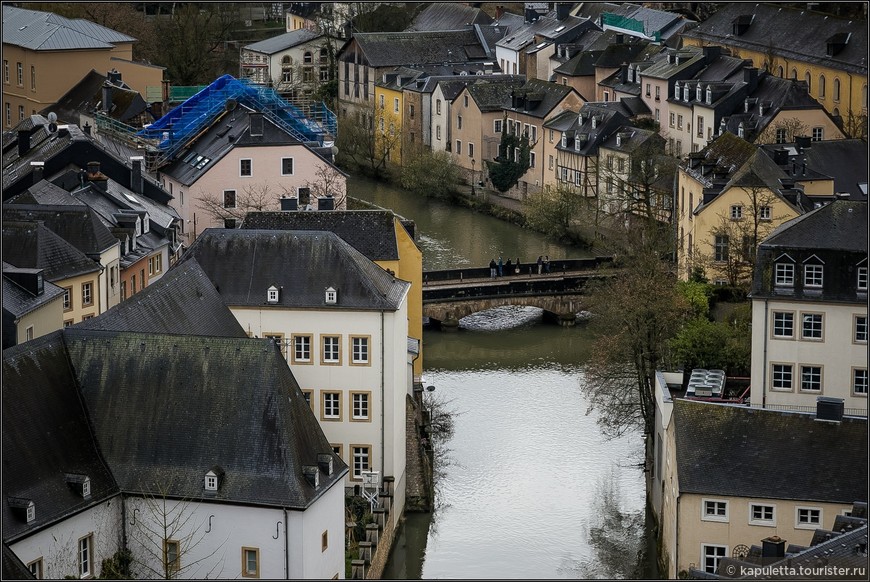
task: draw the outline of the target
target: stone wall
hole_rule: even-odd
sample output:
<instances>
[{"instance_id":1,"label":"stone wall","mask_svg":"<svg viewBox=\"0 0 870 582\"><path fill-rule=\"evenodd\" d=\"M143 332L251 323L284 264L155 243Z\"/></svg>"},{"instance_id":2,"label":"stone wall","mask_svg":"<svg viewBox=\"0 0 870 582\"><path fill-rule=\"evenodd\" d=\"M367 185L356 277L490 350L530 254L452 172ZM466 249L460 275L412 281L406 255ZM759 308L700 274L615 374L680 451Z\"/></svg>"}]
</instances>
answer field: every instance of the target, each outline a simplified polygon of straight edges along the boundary
<instances>
[{"instance_id":1,"label":"stone wall","mask_svg":"<svg viewBox=\"0 0 870 582\"><path fill-rule=\"evenodd\" d=\"M407 482L406 511L431 511L432 472L429 457L425 453L424 448L421 443L421 428L423 423L421 406L409 395L406 404L406 476ZM417 390L415 394L420 394L422 390Z\"/></svg>"}]
</instances>

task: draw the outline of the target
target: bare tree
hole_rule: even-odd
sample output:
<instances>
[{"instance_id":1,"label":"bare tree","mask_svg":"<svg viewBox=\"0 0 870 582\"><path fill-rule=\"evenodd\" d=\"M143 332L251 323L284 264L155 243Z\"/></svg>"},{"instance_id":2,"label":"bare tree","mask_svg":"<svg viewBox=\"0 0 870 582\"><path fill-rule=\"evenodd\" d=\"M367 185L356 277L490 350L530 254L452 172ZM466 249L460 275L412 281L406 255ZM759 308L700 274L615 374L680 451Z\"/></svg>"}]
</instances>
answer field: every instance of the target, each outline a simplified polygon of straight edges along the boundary
<instances>
[{"instance_id":1,"label":"bare tree","mask_svg":"<svg viewBox=\"0 0 870 582\"><path fill-rule=\"evenodd\" d=\"M346 187L346 176L332 165L325 163L318 163L315 168L315 178L305 182L305 187L309 188L310 193L318 198L332 196L334 200L335 209L340 210L346 209L347 194Z\"/></svg>"},{"instance_id":2,"label":"bare tree","mask_svg":"<svg viewBox=\"0 0 870 582\"><path fill-rule=\"evenodd\" d=\"M204 578L219 577L222 566L219 560L204 573L199 571L199 567L207 567L207 562L216 555L227 539L210 549L206 547L205 518L197 514L198 501L186 497L178 498L170 497L168 487L156 482L141 498L133 498L133 520L130 526L130 542L133 568L138 577L168 579L193 577Z\"/></svg>"},{"instance_id":3,"label":"bare tree","mask_svg":"<svg viewBox=\"0 0 870 582\"><path fill-rule=\"evenodd\" d=\"M529 195L523 205L523 210L527 225L541 232L560 238L568 238L571 227L580 215L583 209L587 207L587 201L569 184L559 182L556 186L546 185L540 192Z\"/></svg>"},{"instance_id":4,"label":"bare tree","mask_svg":"<svg viewBox=\"0 0 870 582\"><path fill-rule=\"evenodd\" d=\"M341 159L365 170L374 177L380 176L386 169L387 162L400 147L402 138L401 132L397 131L395 127L396 120L388 113L373 102L372 107L355 118L347 117L340 118L337 145Z\"/></svg>"},{"instance_id":5,"label":"bare tree","mask_svg":"<svg viewBox=\"0 0 870 582\"><path fill-rule=\"evenodd\" d=\"M235 191L231 196L223 191L209 191L200 196L197 202L197 207L211 217L220 222L234 221L236 225L240 224L248 212L274 210L280 207L280 198L290 195L286 189L278 192L265 183L247 185L240 193Z\"/></svg>"},{"instance_id":6,"label":"bare tree","mask_svg":"<svg viewBox=\"0 0 870 582\"><path fill-rule=\"evenodd\" d=\"M789 118L777 121L776 123L770 124L757 136L754 142L760 144L787 143L793 143L797 136L809 135L809 127L797 118Z\"/></svg>"}]
</instances>

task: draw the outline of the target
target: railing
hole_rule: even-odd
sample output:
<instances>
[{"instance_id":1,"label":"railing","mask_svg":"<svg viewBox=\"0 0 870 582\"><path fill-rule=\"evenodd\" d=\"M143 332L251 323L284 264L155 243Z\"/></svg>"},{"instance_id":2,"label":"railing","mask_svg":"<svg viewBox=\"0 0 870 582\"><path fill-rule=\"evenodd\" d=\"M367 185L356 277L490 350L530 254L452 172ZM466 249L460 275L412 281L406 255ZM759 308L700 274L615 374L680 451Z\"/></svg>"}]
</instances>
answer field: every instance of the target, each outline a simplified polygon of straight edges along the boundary
<instances>
[{"instance_id":1,"label":"railing","mask_svg":"<svg viewBox=\"0 0 870 582\"><path fill-rule=\"evenodd\" d=\"M466 279L483 278L490 278L490 267L473 267L454 269L427 271L423 272L423 279L424 285L430 283L452 281L462 281ZM614 258L604 256L591 258L554 260L549 262L549 274L563 274L568 272L592 270L611 265ZM536 262L521 264L521 275L537 275L537 269ZM512 264L511 270L515 269L516 265ZM514 275L513 271L504 275Z\"/></svg>"},{"instance_id":2,"label":"railing","mask_svg":"<svg viewBox=\"0 0 870 582\"><path fill-rule=\"evenodd\" d=\"M762 409L766 409L778 411L817 413L817 407L812 405L782 405L768 404L763 407L756 405L751 406L751 408ZM844 416L867 417L867 408L844 408Z\"/></svg>"}]
</instances>

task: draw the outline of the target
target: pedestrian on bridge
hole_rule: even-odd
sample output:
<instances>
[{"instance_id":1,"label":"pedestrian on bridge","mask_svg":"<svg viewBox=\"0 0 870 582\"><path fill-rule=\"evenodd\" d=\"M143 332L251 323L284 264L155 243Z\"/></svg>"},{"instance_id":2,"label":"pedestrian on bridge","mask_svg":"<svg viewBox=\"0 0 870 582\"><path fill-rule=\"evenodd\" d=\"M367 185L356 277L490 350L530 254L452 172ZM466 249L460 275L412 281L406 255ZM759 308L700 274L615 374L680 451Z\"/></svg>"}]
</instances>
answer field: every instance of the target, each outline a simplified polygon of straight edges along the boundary
<instances>
[{"instance_id":1,"label":"pedestrian on bridge","mask_svg":"<svg viewBox=\"0 0 870 582\"><path fill-rule=\"evenodd\" d=\"M537 272L539 275L542 274L543 266L543 257L539 256L537 260Z\"/></svg>"},{"instance_id":2,"label":"pedestrian on bridge","mask_svg":"<svg viewBox=\"0 0 870 582\"><path fill-rule=\"evenodd\" d=\"M550 273L550 263L549 256L547 255L544 260L544 269L545 273Z\"/></svg>"},{"instance_id":3,"label":"pedestrian on bridge","mask_svg":"<svg viewBox=\"0 0 870 582\"><path fill-rule=\"evenodd\" d=\"M494 259L491 259L489 266L490 270L490 275L491 279L496 277L497 267L496 263Z\"/></svg>"},{"instance_id":4,"label":"pedestrian on bridge","mask_svg":"<svg viewBox=\"0 0 870 582\"><path fill-rule=\"evenodd\" d=\"M516 274L520 274L521 270L521 263L519 258L518 256L516 263L515 272Z\"/></svg>"},{"instance_id":5,"label":"pedestrian on bridge","mask_svg":"<svg viewBox=\"0 0 870 582\"><path fill-rule=\"evenodd\" d=\"M500 278L503 274L503 265L502 258L501 255L498 259L497 267L498 271L498 275Z\"/></svg>"},{"instance_id":6,"label":"pedestrian on bridge","mask_svg":"<svg viewBox=\"0 0 870 582\"><path fill-rule=\"evenodd\" d=\"M512 268L513 270L513 265L511 259L508 259L505 265L505 269L506 273L508 276L513 273Z\"/></svg>"}]
</instances>

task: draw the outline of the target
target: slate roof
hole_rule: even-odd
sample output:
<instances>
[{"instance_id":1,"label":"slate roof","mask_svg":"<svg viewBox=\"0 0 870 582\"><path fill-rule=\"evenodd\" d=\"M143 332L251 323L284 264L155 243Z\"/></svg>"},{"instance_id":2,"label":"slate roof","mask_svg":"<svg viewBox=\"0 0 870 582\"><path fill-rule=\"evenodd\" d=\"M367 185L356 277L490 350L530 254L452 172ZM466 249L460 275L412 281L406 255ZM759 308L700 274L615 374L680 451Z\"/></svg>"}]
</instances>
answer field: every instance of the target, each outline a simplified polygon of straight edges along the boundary
<instances>
[{"instance_id":1,"label":"slate roof","mask_svg":"<svg viewBox=\"0 0 870 582\"><path fill-rule=\"evenodd\" d=\"M545 41L554 41L563 42L577 37L585 31L595 27L593 23L587 19L570 16L562 20L557 19L555 10L550 12L531 23L527 23L524 27L513 30L503 39L497 42L496 46L509 50L518 51L526 47L538 39Z\"/></svg>"},{"instance_id":2,"label":"slate roof","mask_svg":"<svg viewBox=\"0 0 870 582\"><path fill-rule=\"evenodd\" d=\"M451 2L436 2L423 9L414 19L410 26L404 30L407 32L416 31L458 30L470 25L479 24L483 25L492 23L493 19L480 9Z\"/></svg>"},{"instance_id":3,"label":"slate roof","mask_svg":"<svg viewBox=\"0 0 870 582\"><path fill-rule=\"evenodd\" d=\"M103 98L103 87L108 81L107 76L99 73L95 70L91 70L86 76L68 91L54 104L43 109L42 114L46 115L50 112L56 113L60 123L81 124L81 113L93 115ZM140 115L146 112L147 103L140 94L121 82L121 85L110 83L112 109L107 116L130 125Z\"/></svg>"},{"instance_id":4,"label":"slate roof","mask_svg":"<svg viewBox=\"0 0 870 582\"><path fill-rule=\"evenodd\" d=\"M371 67L381 67L407 65L417 65L437 63L451 63L486 60L491 60L492 56L486 54L475 31L469 29L456 31L400 32L356 33L353 37Z\"/></svg>"},{"instance_id":5,"label":"slate roof","mask_svg":"<svg viewBox=\"0 0 870 582\"><path fill-rule=\"evenodd\" d=\"M843 200L836 200L828 204L786 222L777 227L760 245L766 248L808 248L858 252L868 250L868 230L867 202Z\"/></svg>"},{"instance_id":6,"label":"slate roof","mask_svg":"<svg viewBox=\"0 0 870 582\"><path fill-rule=\"evenodd\" d=\"M852 73L867 75L868 67L867 21L863 20L849 20L797 8L790 8L776 3L728 3L720 6L716 13L693 29L686 32L684 36L714 44L744 48L766 54L771 50L789 60L798 60ZM839 32L849 35L845 48L834 56L827 56L827 40ZM742 35L734 35L733 22L743 14L753 19Z\"/></svg>"},{"instance_id":7,"label":"slate roof","mask_svg":"<svg viewBox=\"0 0 870 582\"><path fill-rule=\"evenodd\" d=\"M394 223L395 217L392 211L382 210L358 210L354 211L310 212L249 212L242 223L241 229L270 230L331 231L372 261L393 261L399 259L398 245Z\"/></svg>"},{"instance_id":8,"label":"slate roof","mask_svg":"<svg viewBox=\"0 0 870 582\"><path fill-rule=\"evenodd\" d=\"M83 19L69 19L52 13L24 9L3 4L3 43L21 47L30 50L45 51L87 49L111 49L115 43L133 42L137 39Z\"/></svg>"},{"instance_id":9,"label":"slate roof","mask_svg":"<svg viewBox=\"0 0 870 582\"><path fill-rule=\"evenodd\" d=\"M3 432L3 482L2 525L4 542L9 542L81 510L112 497L120 491L110 471L104 464L90 430L88 415L75 388L75 380L61 332L57 331L3 351L3 379L2 402ZM35 505L35 519L29 523L14 514L7 500L8 496L31 499ZM65 481L64 473L86 474L91 480L91 495L88 500L75 493Z\"/></svg>"},{"instance_id":10,"label":"slate roof","mask_svg":"<svg viewBox=\"0 0 870 582\"><path fill-rule=\"evenodd\" d=\"M32 580L36 578L30 571L28 567L16 556L6 543L3 543L2 580Z\"/></svg>"},{"instance_id":11,"label":"slate roof","mask_svg":"<svg viewBox=\"0 0 870 582\"><path fill-rule=\"evenodd\" d=\"M486 80L480 80L469 85L468 92L474 100L481 112L496 111L501 110L510 99L511 92L524 86L527 78L523 75L502 75Z\"/></svg>"},{"instance_id":12,"label":"slate roof","mask_svg":"<svg viewBox=\"0 0 870 582\"><path fill-rule=\"evenodd\" d=\"M585 103L579 113L571 111L566 111L547 120L543 127L567 133L566 146L562 146L561 139L556 145L557 150L571 153L581 156L592 156L596 155L601 144L621 127L629 123L628 118L614 108L601 103ZM575 146L577 138L586 136L586 142L577 150ZM594 129L592 125L592 116L597 117ZM579 119L582 113L583 119L582 124Z\"/></svg>"},{"instance_id":13,"label":"slate roof","mask_svg":"<svg viewBox=\"0 0 870 582\"><path fill-rule=\"evenodd\" d=\"M819 179L832 178L834 182L834 193L848 193L852 200L867 200L866 186L868 179L868 169L865 162L868 158L868 144L860 139L843 139L812 142L807 147L796 148L794 144L774 144L761 146L772 157L775 150L784 148L789 151L788 163L783 168L788 174L798 180L809 174ZM865 185L862 190L861 184Z\"/></svg>"},{"instance_id":14,"label":"slate roof","mask_svg":"<svg viewBox=\"0 0 870 582\"><path fill-rule=\"evenodd\" d=\"M525 114L544 119L548 117L556 106L571 93L579 94L573 87L536 79L529 79L523 86L514 92L518 95L524 95L526 98L523 107L513 107L510 98L505 102L503 109ZM540 101L529 109L531 96L540 96Z\"/></svg>"},{"instance_id":15,"label":"slate roof","mask_svg":"<svg viewBox=\"0 0 870 582\"><path fill-rule=\"evenodd\" d=\"M195 241L179 261L196 258L228 306L267 306L267 289L274 285L281 290L276 308L301 308L371 310L397 310L411 284L394 278L334 233L322 231L291 231L224 229L207 229ZM338 292L338 304L326 306L324 290L333 286Z\"/></svg>"},{"instance_id":16,"label":"slate roof","mask_svg":"<svg viewBox=\"0 0 870 582\"><path fill-rule=\"evenodd\" d=\"M10 220L5 213L2 228L3 250L3 261L20 268L35 268L44 270L45 281L57 281L81 275L100 271L100 265L40 223Z\"/></svg>"},{"instance_id":17,"label":"slate roof","mask_svg":"<svg viewBox=\"0 0 870 582\"><path fill-rule=\"evenodd\" d=\"M3 206L3 220L32 221L39 221L44 223L46 227L85 254L96 256L108 249L119 244L117 240L100 220L96 213L86 205L77 206L18 204L11 205L7 204Z\"/></svg>"},{"instance_id":18,"label":"slate roof","mask_svg":"<svg viewBox=\"0 0 870 582\"><path fill-rule=\"evenodd\" d=\"M79 323L77 327L83 329L227 337L247 337L246 333L226 305L206 274L195 260L191 259L168 270L161 278L102 314Z\"/></svg>"},{"instance_id":19,"label":"slate roof","mask_svg":"<svg viewBox=\"0 0 870 582\"><path fill-rule=\"evenodd\" d=\"M242 50L248 50L269 55L275 54L325 35L306 29L299 29L244 46Z\"/></svg>"},{"instance_id":20,"label":"slate roof","mask_svg":"<svg viewBox=\"0 0 870 582\"><path fill-rule=\"evenodd\" d=\"M35 296L4 275L8 272L19 269L3 261L3 296L2 301L3 309L11 314L16 318L20 318L53 301L62 298L64 290L48 281L43 280L43 293Z\"/></svg>"},{"instance_id":21,"label":"slate roof","mask_svg":"<svg viewBox=\"0 0 870 582\"><path fill-rule=\"evenodd\" d=\"M815 421L815 414L792 413L675 399L673 412L680 493L807 501L847 503L867 498L867 420L845 417L840 423Z\"/></svg>"},{"instance_id":22,"label":"slate roof","mask_svg":"<svg viewBox=\"0 0 870 582\"><path fill-rule=\"evenodd\" d=\"M202 498L204 474L217 464L226 472L214 500L303 509L346 474L345 465L335 456L333 476L321 474L320 485L316 491L302 475L302 465L317 465L317 454L333 452L276 345L267 339L229 338L106 332L70 328L65 331L65 341L74 373L90 417L98 445L121 488L126 492L152 491L156 482L169 489L173 495Z\"/></svg>"},{"instance_id":23,"label":"slate roof","mask_svg":"<svg viewBox=\"0 0 870 582\"><path fill-rule=\"evenodd\" d=\"M690 46L678 51L664 51L653 57L653 63L643 69L642 76L660 79L684 78L687 73L700 70L704 60L703 48ZM667 55L674 55L679 56L679 64L675 58L670 63Z\"/></svg>"}]
</instances>

